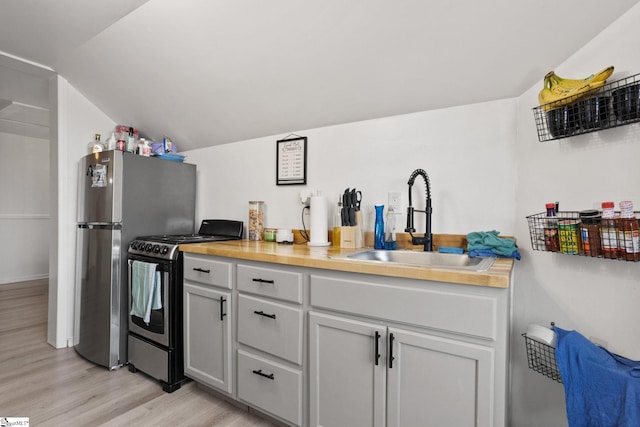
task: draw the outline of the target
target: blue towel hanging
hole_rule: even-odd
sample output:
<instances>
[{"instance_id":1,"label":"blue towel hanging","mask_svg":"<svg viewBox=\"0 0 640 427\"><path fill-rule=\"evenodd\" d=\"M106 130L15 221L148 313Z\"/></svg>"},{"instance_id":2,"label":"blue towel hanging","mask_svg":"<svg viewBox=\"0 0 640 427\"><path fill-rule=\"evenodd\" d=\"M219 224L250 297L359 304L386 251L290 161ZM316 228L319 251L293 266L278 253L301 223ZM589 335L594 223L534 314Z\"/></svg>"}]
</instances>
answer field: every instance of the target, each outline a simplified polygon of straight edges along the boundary
<instances>
[{"instance_id":1,"label":"blue towel hanging","mask_svg":"<svg viewBox=\"0 0 640 427\"><path fill-rule=\"evenodd\" d=\"M633 361L614 354L594 344L576 331L567 331L554 326L554 330L557 335L556 359L565 389L566 409L570 427L640 427L640 361Z\"/></svg>"}]
</instances>

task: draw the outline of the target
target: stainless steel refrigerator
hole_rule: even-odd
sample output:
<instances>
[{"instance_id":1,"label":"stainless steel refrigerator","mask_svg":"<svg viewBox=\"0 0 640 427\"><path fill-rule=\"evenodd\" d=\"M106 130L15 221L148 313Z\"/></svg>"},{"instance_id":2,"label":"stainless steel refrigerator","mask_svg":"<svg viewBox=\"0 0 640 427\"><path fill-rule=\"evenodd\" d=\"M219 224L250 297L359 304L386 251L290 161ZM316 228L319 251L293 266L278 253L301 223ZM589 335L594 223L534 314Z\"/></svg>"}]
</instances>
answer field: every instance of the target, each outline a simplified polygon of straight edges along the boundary
<instances>
[{"instance_id":1,"label":"stainless steel refrigerator","mask_svg":"<svg viewBox=\"0 0 640 427\"><path fill-rule=\"evenodd\" d=\"M140 156L120 151L106 151L85 156L79 163L79 176L76 288L79 292L79 317L78 342L75 347L80 356L113 370L127 362L128 291L127 280L127 250L130 243L135 237L149 235L194 233L195 216L196 165Z\"/></svg>"}]
</instances>

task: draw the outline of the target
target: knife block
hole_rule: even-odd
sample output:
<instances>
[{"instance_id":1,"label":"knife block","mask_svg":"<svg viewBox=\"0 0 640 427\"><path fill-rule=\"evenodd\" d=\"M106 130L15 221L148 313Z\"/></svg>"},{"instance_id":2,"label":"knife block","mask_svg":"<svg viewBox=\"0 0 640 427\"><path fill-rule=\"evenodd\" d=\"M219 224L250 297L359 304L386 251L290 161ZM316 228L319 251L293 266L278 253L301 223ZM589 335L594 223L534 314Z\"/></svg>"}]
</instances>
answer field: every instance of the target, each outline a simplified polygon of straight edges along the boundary
<instances>
[{"instance_id":1,"label":"knife block","mask_svg":"<svg viewBox=\"0 0 640 427\"><path fill-rule=\"evenodd\" d=\"M364 245L364 238L362 216L362 212L358 211L356 214L356 226L344 226L340 227L340 248L362 248Z\"/></svg>"}]
</instances>

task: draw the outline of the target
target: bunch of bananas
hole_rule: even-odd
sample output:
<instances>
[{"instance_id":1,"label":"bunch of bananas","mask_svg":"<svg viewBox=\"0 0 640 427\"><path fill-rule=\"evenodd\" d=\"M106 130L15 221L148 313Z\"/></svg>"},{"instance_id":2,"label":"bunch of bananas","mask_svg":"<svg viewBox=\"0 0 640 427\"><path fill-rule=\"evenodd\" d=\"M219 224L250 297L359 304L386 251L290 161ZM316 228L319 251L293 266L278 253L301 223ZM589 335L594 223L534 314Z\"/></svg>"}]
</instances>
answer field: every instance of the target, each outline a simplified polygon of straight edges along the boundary
<instances>
[{"instance_id":1,"label":"bunch of bananas","mask_svg":"<svg viewBox=\"0 0 640 427\"><path fill-rule=\"evenodd\" d=\"M545 112L574 102L582 96L591 93L604 85L608 77L614 72L614 66L610 66L584 79L567 79L557 76L553 70L547 73L544 78L544 86L539 95L538 99Z\"/></svg>"}]
</instances>

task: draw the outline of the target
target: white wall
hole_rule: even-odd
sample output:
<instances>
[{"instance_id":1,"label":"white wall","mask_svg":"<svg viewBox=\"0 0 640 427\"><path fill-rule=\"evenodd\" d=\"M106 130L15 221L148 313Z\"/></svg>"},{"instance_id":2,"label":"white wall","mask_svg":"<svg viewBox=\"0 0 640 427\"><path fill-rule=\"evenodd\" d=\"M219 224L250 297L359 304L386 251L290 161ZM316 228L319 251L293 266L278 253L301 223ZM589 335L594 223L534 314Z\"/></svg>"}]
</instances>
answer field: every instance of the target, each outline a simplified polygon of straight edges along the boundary
<instances>
[{"instance_id":1,"label":"white wall","mask_svg":"<svg viewBox=\"0 0 640 427\"><path fill-rule=\"evenodd\" d=\"M301 190L321 190L330 203L330 213L344 189L356 187L362 191L366 227L371 230L374 218L373 204L387 204L389 191L401 191L403 209L398 224L404 230L408 191L407 181L414 169L423 168L428 174L431 182L433 206L433 233L463 233L496 229L505 234L513 234L516 174L514 157L516 136L514 125L517 103L512 99L302 131L294 131L298 135L308 137L307 186L277 186L275 182L276 170L276 141L288 135L280 135L185 152L187 162L198 164L198 220L217 217L248 220L248 200L264 200L266 205L266 227L302 228L301 211L298 195ZM425 184L418 178L412 192L414 208L424 208ZM416 213L416 227L419 233L424 231L423 217ZM309 219L306 215L305 224L309 227Z\"/></svg>"},{"instance_id":2,"label":"white wall","mask_svg":"<svg viewBox=\"0 0 640 427\"><path fill-rule=\"evenodd\" d=\"M640 359L640 309L639 264L531 251L525 216L544 211L544 202L559 201L561 210L580 210L600 207L602 201L611 200L617 203L622 200L634 200L636 210L640 210L640 170L637 165L640 155L639 124L543 143L538 142L533 115L531 108L537 105L537 96L543 82L519 97L517 149L516 153L518 176L516 215L516 233L524 258L516 265L515 276L513 351L513 392L512 407L514 426L566 426L563 386L527 369L523 340L520 336L530 322L555 322L561 328L574 329L615 352L633 359ZM636 6L573 56L555 69L559 76L573 78L585 77L609 65L617 68L610 81L640 73L640 56L633 54L640 43L640 6Z\"/></svg>"},{"instance_id":3,"label":"white wall","mask_svg":"<svg viewBox=\"0 0 640 427\"><path fill-rule=\"evenodd\" d=\"M0 284L44 278L48 276L49 255L48 251L50 222L49 211L49 141L14 134L0 133L0 218L0 235L7 244L0 246Z\"/></svg>"},{"instance_id":4,"label":"white wall","mask_svg":"<svg viewBox=\"0 0 640 427\"><path fill-rule=\"evenodd\" d=\"M107 117L63 78L58 76L55 82L57 103L56 111L57 115L56 142L55 154L58 171L52 191L57 194L57 228L51 251L52 264L50 270L48 342L58 348L74 344L74 307L77 294L75 290L76 254L76 222L78 163L81 158L87 154L87 146L97 132L105 136L113 130L115 123Z\"/></svg>"}]
</instances>

